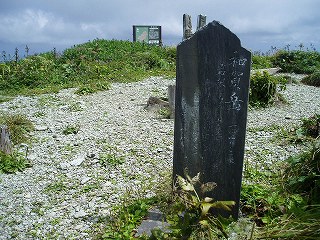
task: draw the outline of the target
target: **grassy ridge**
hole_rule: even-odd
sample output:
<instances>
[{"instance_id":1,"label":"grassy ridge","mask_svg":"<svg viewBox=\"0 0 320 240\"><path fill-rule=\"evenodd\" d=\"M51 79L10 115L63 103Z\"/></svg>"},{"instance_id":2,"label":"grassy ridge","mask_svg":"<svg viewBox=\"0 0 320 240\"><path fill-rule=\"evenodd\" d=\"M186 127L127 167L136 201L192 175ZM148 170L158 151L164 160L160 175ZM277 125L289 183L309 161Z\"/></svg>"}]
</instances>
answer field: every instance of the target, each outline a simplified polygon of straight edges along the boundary
<instances>
[{"instance_id":1,"label":"grassy ridge","mask_svg":"<svg viewBox=\"0 0 320 240\"><path fill-rule=\"evenodd\" d=\"M60 89L70 87L80 87L81 93L92 92L99 90L107 89L111 82L124 82L137 81L147 77L163 75L174 76L175 72L175 62L176 52L175 48L162 48L139 43L133 43L128 41L108 40L104 40L96 39L96 40L75 46L64 51L60 57L51 52L25 58L16 62L15 61L0 63L0 95L11 94L28 94L58 91Z\"/></svg>"}]
</instances>

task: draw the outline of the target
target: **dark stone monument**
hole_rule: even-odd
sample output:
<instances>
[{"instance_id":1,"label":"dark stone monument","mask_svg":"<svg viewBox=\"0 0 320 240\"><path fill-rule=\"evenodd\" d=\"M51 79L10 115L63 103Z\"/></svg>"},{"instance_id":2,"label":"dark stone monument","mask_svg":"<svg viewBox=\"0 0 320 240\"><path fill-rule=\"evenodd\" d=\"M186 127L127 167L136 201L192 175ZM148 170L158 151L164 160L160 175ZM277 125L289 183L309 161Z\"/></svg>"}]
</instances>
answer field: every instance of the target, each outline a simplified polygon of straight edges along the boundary
<instances>
[{"instance_id":1,"label":"dark stone monument","mask_svg":"<svg viewBox=\"0 0 320 240\"><path fill-rule=\"evenodd\" d=\"M243 164L246 127L249 84L251 57L251 53L242 47L238 37L218 22L214 21L198 31L190 38L179 44L177 48L177 78L176 85L175 118L174 155L173 170L174 182L177 175L184 176L184 169L188 169L189 175L193 177L200 172L202 182L216 182L218 187L208 194L216 200L234 200L236 204L231 213L223 212L218 213L226 216L231 214L236 219L238 218L239 204Z\"/></svg>"}]
</instances>

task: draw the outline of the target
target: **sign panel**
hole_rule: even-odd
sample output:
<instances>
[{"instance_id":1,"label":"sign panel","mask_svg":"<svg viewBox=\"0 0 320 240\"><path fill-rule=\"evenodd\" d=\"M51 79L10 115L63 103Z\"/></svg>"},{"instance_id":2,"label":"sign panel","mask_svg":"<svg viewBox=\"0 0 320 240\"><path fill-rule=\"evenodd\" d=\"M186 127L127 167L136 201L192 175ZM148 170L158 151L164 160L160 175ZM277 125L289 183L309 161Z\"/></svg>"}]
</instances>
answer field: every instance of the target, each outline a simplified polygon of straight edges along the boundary
<instances>
[{"instance_id":1,"label":"sign panel","mask_svg":"<svg viewBox=\"0 0 320 240\"><path fill-rule=\"evenodd\" d=\"M133 41L142 42L150 44L161 45L162 41L161 40L161 26L133 26Z\"/></svg>"}]
</instances>

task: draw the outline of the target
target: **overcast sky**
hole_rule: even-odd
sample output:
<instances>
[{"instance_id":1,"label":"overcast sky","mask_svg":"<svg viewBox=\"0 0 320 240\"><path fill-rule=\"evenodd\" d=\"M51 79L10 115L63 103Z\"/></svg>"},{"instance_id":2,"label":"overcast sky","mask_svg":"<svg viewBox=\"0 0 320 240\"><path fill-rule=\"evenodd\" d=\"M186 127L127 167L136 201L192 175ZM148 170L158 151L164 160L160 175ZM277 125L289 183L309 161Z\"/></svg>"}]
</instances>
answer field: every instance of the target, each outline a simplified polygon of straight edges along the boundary
<instances>
[{"instance_id":1,"label":"overcast sky","mask_svg":"<svg viewBox=\"0 0 320 240\"><path fill-rule=\"evenodd\" d=\"M26 44L30 49L30 53L38 53L44 51L50 51L55 47L60 51L73 45L86 42L97 38L112 39L132 40L132 25L161 25L163 42L166 45L176 45L182 40L182 17L185 12L192 16L193 28L196 28L197 14L203 14L207 16L207 23L213 20L217 20L237 35L245 48L254 51L267 51L273 46L282 48L289 44L292 50L301 43L306 47L315 46L318 51L320 50L320 0L192 0L85 0L0 0L0 50L9 53L13 53L15 48L18 47L20 56L24 54Z\"/></svg>"}]
</instances>

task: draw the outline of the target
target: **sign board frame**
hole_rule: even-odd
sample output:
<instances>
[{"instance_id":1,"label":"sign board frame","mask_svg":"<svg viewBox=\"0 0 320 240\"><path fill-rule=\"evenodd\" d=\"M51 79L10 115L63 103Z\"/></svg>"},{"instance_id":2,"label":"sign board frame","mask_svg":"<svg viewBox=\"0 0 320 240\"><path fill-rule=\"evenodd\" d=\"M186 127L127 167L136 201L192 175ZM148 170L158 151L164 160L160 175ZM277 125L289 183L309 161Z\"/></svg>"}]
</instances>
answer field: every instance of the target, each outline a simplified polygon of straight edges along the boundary
<instances>
[{"instance_id":1,"label":"sign board frame","mask_svg":"<svg viewBox=\"0 0 320 240\"><path fill-rule=\"evenodd\" d=\"M133 41L136 42L140 42L157 45L161 46L162 44L162 30L161 26L151 25L133 25Z\"/></svg>"}]
</instances>

